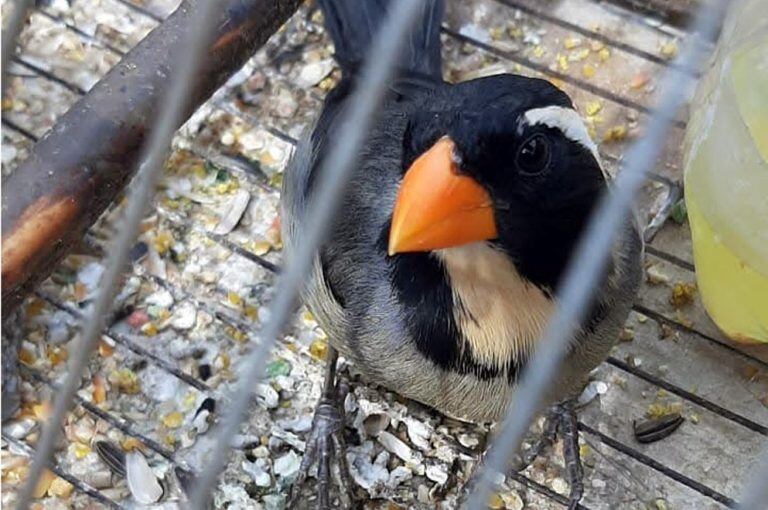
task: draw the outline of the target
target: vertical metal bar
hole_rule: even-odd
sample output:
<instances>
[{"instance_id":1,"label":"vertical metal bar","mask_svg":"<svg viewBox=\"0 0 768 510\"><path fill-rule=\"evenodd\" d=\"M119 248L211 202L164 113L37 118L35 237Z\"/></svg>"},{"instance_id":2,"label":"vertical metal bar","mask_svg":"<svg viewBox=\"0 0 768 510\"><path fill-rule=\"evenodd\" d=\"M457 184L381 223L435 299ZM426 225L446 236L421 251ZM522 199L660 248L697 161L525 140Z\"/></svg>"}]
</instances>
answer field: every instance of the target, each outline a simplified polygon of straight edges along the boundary
<instances>
[{"instance_id":1,"label":"vertical metal bar","mask_svg":"<svg viewBox=\"0 0 768 510\"><path fill-rule=\"evenodd\" d=\"M766 502L768 502L768 447L763 452L755 473L749 483L744 490L737 508L740 510L760 510L766 508Z\"/></svg>"},{"instance_id":2,"label":"vertical metal bar","mask_svg":"<svg viewBox=\"0 0 768 510\"><path fill-rule=\"evenodd\" d=\"M27 13L32 4L32 0L17 0L13 3L11 16L6 20L7 24L2 31L2 61L1 65L2 71L2 94L4 97L7 86L7 77L6 72L16 47L16 41L21 31Z\"/></svg>"},{"instance_id":3,"label":"vertical metal bar","mask_svg":"<svg viewBox=\"0 0 768 510\"><path fill-rule=\"evenodd\" d=\"M336 211L348 179L386 91L399 54L405 43L405 37L421 11L424 1L398 0L392 7L373 43L356 89L344 114L334 146L321 168L317 192L304 217L305 225L297 249L289 255L285 268L279 279L276 295L270 307L270 317L261 334L261 342L239 365L245 369L241 372L239 383L227 406L228 410L216 430L216 440L206 467L195 484L195 489L190 498L192 510L203 510L208 495L225 463L231 439L246 416L255 384L261 377L271 348L291 315L301 286L313 263L318 248Z\"/></svg>"},{"instance_id":4,"label":"vertical metal bar","mask_svg":"<svg viewBox=\"0 0 768 510\"><path fill-rule=\"evenodd\" d=\"M685 97L684 92L690 81L690 73L694 71L704 52L706 42L713 38L720 15L726 6L717 0L699 9L694 26L694 33L689 38L675 65L667 69L660 87L663 93L645 128L645 136L633 145L627 155L625 168L620 172L611 191L603 197L580 242L577 251L569 264L555 313L549 322L540 342L511 399L496 439L489 448L485 465L480 468L478 481L466 507L473 510L484 509L492 488L495 474L503 472L510 455L518 448L530 422L538 410L543 395L566 352L568 341L572 336L592 295L592 291L601 273L619 229L627 216L634 196L663 145L664 137Z\"/></svg>"},{"instance_id":5,"label":"vertical metal bar","mask_svg":"<svg viewBox=\"0 0 768 510\"><path fill-rule=\"evenodd\" d=\"M94 303L82 328L80 339L70 352L74 354L70 359L67 375L56 395L53 411L46 423L24 486L18 499L17 509L22 510L28 508L39 477L51 458L56 440L60 432L62 419L72 403L72 398L80 384L83 371L103 327L104 318L108 311L118 287L118 279L127 264L129 249L138 234L139 224L152 197L174 132L182 120L194 86L193 77L199 66L201 57L211 41L218 16L217 2L206 0L189 5L193 11L191 28L186 35L187 43L172 69L171 82L164 95L163 108L158 112L157 121L139 161L143 162L128 198L127 208L118 228L118 236L110 248L105 268Z\"/></svg>"}]
</instances>

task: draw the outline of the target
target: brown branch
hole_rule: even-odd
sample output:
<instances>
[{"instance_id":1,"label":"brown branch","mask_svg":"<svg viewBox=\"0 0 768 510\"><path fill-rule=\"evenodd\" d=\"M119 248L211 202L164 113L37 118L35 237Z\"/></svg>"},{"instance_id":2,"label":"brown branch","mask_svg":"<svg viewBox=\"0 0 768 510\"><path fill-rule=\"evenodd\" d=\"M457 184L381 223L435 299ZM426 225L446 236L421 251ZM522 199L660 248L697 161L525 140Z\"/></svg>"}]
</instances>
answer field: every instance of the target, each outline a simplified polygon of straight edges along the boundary
<instances>
[{"instance_id":1,"label":"brown branch","mask_svg":"<svg viewBox=\"0 0 768 510\"><path fill-rule=\"evenodd\" d=\"M186 0L179 8L135 47L82 98L61 117L48 135L37 143L28 159L2 183L2 317L8 316L30 290L52 272L56 265L79 240L123 188L135 172L142 143L153 120L168 79L170 64L183 40L180 36L190 29L190 3L197 0ZM284 23L297 8L300 0L222 0L222 18L187 107L188 116L219 87Z\"/></svg>"}]
</instances>

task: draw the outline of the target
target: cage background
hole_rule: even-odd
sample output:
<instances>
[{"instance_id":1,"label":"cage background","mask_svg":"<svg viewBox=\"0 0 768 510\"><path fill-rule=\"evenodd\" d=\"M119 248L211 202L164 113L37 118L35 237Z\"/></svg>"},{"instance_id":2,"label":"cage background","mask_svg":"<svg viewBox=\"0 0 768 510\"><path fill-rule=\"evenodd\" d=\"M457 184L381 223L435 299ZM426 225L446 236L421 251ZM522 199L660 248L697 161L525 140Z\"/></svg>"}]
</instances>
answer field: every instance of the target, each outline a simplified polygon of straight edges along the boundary
<instances>
[{"instance_id":1,"label":"cage background","mask_svg":"<svg viewBox=\"0 0 768 510\"><path fill-rule=\"evenodd\" d=\"M768 355L762 350L728 345L705 315L698 300L679 312L668 307L669 288L665 285L645 285L629 321L635 341L621 344L597 376L611 386L598 403L589 404L580 416L583 441L603 454L587 472L584 508L610 508L663 498L673 508L715 508L731 504L756 463L756 453L764 447L768 421L766 406ZM642 118L653 95L626 87L628 78L646 74L650 82L668 62L659 54L660 45L683 34L675 27L652 24L610 4L570 0L545 13L535 2L489 1L448 2L452 10L444 32L444 52L449 80L501 70L552 77L569 92L583 112L600 100L604 128ZM251 202L273 208L277 201L275 169L283 163L302 126L319 106L324 88L312 87L308 92L296 83L306 54L327 44L316 21L300 10L283 32L275 35L239 76L244 81L252 70L263 73L265 84L250 101L243 101L244 84L235 77L186 126L176 144L233 172L252 196ZM84 8L78 1L71 10L52 7L38 9L26 34L72 32L85 44L83 51L100 53L104 63L90 72L41 60L25 50L15 61L20 78L10 86L13 100L62 99L60 114L142 36L141 29L116 40L97 27L111 27L98 13L115 13L112 30L119 30L119 15L132 17L146 31L170 11L158 3L138 6L125 1L112 0ZM182 215L169 206L160 191L157 212L158 226L202 251L219 249L234 253L237 269L247 266L254 280L261 283L253 307L269 297L270 269L280 262L278 251L257 255L264 247L247 244L254 234L266 234L259 226L218 236L207 231L215 205L195 204ZM238 338L253 328L251 315L243 306L233 307L226 287L170 275L160 276L143 262L132 269L143 286L141 298L160 288L174 294L174 306L189 302L214 318L206 333L208 341L227 341L239 351L245 350ZM166 444L157 419L165 414L161 404L149 404L137 395L120 394L112 409L106 411L88 402L88 390L77 398L81 411L144 443L157 461L188 467L189 459ZM221 389L199 379L194 357L176 358L155 339L133 334L118 322L107 332L128 360L146 359L150 366L169 373L200 399L207 395L217 397ZM693 281L688 228L670 225L661 230L648 249L648 260L673 281ZM689 421L672 437L655 445L639 446L631 437L631 420L641 418L650 403L680 402ZM11 104L3 115L3 143L22 148L50 128L53 119L46 107L39 112L17 111ZM221 142L229 127L239 125L260 128L268 146L283 148L282 159L260 169L240 154L243 144L226 145ZM498 20L515 19L517 9L525 21L545 28L540 45L521 44L518 51L512 38L461 30L455 20L479 15L471 25L495 28ZM582 61L548 67L557 53L566 54L564 40L575 33L587 44L593 40L604 43L612 54L592 79L584 77ZM564 501L552 488L557 477L528 471L514 482L528 488L520 492L531 505L542 508ZM55 277L42 287L35 303L45 303L41 317L57 309L76 318L80 313L70 298L72 283L61 285ZM672 134L656 172L678 180L681 121ZM320 364L289 358L306 370L312 395L296 396L294 409L309 414L319 386ZM23 369L24 377L37 391L63 370L35 361ZM271 109L284 89L300 96L299 118L275 116ZM614 169L618 163L625 143L601 143L601 153ZM92 231L92 249L109 236L109 215ZM270 430L269 416L256 410L248 430ZM644 200L646 210L657 202L660 190L649 184ZM477 428L450 424L446 439ZM241 477L239 462L230 462L225 480ZM23 443L4 428L4 456L10 445ZM103 359L95 356L90 367L93 374L104 372ZM147 409L154 420L130 419L137 409ZM294 331L302 334L313 321L300 319ZM67 472L68 455L58 455L62 473ZM97 499L114 495L109 490L90 491ZM668 328L677 339L657 340ZM168 330L162 341L170 343L178 334ZM295 342L299 355L306 353L307 343ZM593 30L596 19L605 24L599 34ZM461 473L468 463L459 461L455 469ZM406 493L395 495L395 501L406 502ZM456 482L454 475L447 492L449 498ZM620 473L622 465L630 468L632 475ZM544 57L536 57L537 46L543 47ZM32 316L26 323L31 331L35 322ZM87 488L73 477L79 491ZM282 345L280 355L293 352Z\"/></svg>"}]
</instances>

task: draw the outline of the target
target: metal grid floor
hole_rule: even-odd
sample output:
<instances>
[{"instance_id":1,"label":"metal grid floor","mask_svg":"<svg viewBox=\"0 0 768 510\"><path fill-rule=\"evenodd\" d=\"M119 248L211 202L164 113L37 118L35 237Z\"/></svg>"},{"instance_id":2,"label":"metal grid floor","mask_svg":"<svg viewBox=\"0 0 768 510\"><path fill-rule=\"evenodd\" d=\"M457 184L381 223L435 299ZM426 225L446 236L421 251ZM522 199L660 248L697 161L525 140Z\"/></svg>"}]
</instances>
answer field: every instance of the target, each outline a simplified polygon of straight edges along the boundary
<instances>
[{"instance_id":1,"label":"metal grid floor","mask_svg":"<svg viewBox=\"0 0 768 510\"><path fill-rule=\"evenodd\" d=\"M582 508L640 508L647 504L677 508L718 508L732 506L768 433L768 351L729 344L706 317L698 299L680 309L669 306L670 284L693 281L688 227L673 225L665 227L648 248L647 264L659 278L644 286L627 325L626 338L594 377L612 387L582 411L580 425L587 467L587 490ZM308 52L321 52L326 43L316 17L304 8L181 130L174 157L180 167L227 169L238 186L269 211L255 211L250 227L218 235L211 231L211 208L194 201L183 213L159 192L156 211L148 222L190 246L238 258L236 264L226 259L202 282L155 270L144 258L136 263L126 285L138 287L142 296L172 295L168 313L187 303L210 318L206 340L229 343L237 355L245 352L259 321L259 302L268 299L272 273L280 263L279 249L252 242L252 233L266 234L270 225L260 226L257 220L275 216L280 170L301 131L310 121L335 75L333 70L311 87L302 86L301 61ZM476 0L451 4L443 34L447 78L458 80L504 71L547 77L566 90L588 119L612 172L618 167L625 144L641 126L652 97L652 83L682 32L607 4L584 0L567 0L546 10L534 1ZM25 51L16 58L18 81L36 83L35 88L15 87L14 98L63 96L69 105L144 35L136 32L115 40L93 26L109 26L110 18L99 20L99 9L68 10L49 6L35 11L31 26L61 28L79 37L86 51L102 54L102 65L85 73L47 63ZM128 329L122 315L105 331L104 348L124 352L135 372L151 368L179 380L176 390L197 408L206 398L219 399L237 359L209 361L219 373L203 381L196 352L179 354ZM137 439L153 461L184 472L195 472L197 462L193 445L161 433L145 418L170 415L146 408L127 391L110 410L93 401L91 381L77 397L75 416L91 415L100 434L116 440ZM558 507L564 503L554 456L546 469L536 466L510 480L530 508ZM660 443L640 446L631 436L631 420L643 418L652 407L680 409L688 422L677 434ZM37 314L61 312L77 322L82 311L70 302L65 264L25 306L27 323ZM70 482L79 494L70 501L73 506L86 506L88 499L116 509L128 503L125 489L95 489L85 473L69 473L71 451L59 453L54 473ZM55 119L9 108L3 120L3 144L30 145L50 127ZM139 26L148 31L170 11L142 1L108 0L98 7L141 19ZM480 447L469 448L454 439L453 446L466 457L452 463L448 481L433 486L434 501L456 489ZM680 180L679 156L684 119L682 113L656 170L663 177ZM64 365L53 362L26 362L21 370L25 381L54 389ZM302 317L291 335L301 335L308 324L313 336L303 343L285 339L279 354L306 357L322 334L314 329L311 317ZM256 129L261 147L281 149L254 162L245 143L232 143L226 135L234 125L241 133ZM237 291L220 284L228 264L248 275L250 305L242 305ZM35 428L21 435L4 427L4 451L28 452ZM85 253L98 256L100 243L109 235L111 210L92 231ZM307 370L306 406L317 393L321 370L317 361ZM258 409L242 440L247 442L251 430L272 431L270 414ZM664 190L650 182L643 197L645 212L652 211ZM486 429L447 422L446 439L470 430L481 436ZM301 104L292 111L279 112L282 90L290 90ZM389 500L406 505L414 491L401 490L390 493ZM95 355L90 372L97 378L106 357ZM268 389L260 393L260 406L273 410ZM229 465L223 484L236 479L237 465ZM506 19L530 23L522 33ZM283 442L301 444L299 434L283 437ZM353 379L358 397L368 391ZM171 345L178 332L162 337ZM203 255L194 262L216 264ZM204 444L204 433L195 438Z\"/></svg>"}]
</instances>

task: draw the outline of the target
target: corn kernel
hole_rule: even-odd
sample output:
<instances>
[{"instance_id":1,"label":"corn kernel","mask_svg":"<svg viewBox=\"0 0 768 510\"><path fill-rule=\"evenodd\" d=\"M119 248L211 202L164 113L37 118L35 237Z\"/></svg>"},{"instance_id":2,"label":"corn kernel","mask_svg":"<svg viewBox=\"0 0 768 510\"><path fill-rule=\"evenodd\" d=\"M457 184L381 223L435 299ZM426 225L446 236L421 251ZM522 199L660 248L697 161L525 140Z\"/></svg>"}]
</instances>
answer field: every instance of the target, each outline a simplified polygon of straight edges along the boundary
<instances>
[{"instance_id":1,"label":"corn kernel","mask_svg":"<svg viewBox=\"0 0 768 510\"><path fill-rule=\"evenodd\" d=\"M106 358L112 356L114 352L114 348L105 341L106 340L100 339L98 346L98 352L101 357Z\"/></svg>"},{"instance_id":2,"label":"corn kernel","mask_svg":"<svg viewBox=\"0 0 768 510\"><path fill-rule=\"evenodd\" d=\"M62 478L56 477L49 486L48 491L48 495L64 499L69 498L72 493L74 488L72 484Z\"/></svg>"},{"instance_id":3,"label":"corn kernel","mask_svg":"<svg viewBox=\"0 0 768 510\"><path fill-rule=\"evenodd\" d=\"M236 293L232 291L229 291L227 295L227 299L230 304L234 306L238 307L240 306L242 302L242 298Z\"/></svg>"},{"instance_id":4,"label":"corn kernel","mask_svg":"<svg viewBox=\"0 0 768 510\"><path fill-rule=\"evenodd\" d=\"M568 60L572 62L579 62L584 60L588 57L590 52L589 48L584 48L574 51L569 55Z\"/></svg>"},{"instance_id":5,"label":"corn kernel","mask_svg":"<svg viewBox=\"0 0 768 510\"><path fill-rule=\"evenodd\" d=\"M177 428L181 425L183 420L183 416L181 412L177 411L172 412L167 414L162 418L162 422L165 427L170 428Z\"/></svg>"},{"instance_id":6,"label":"corn kernel","mask_svg":"<svg viewBox=\"0 0 768 510\"><path fill-rule=\"evenodd\" d=\"M251 243L251 249L256 256L261 256L265 255L269 252L272 247L271 243L265 240L255 241Z\"/></svg>"},{"instance_id":7,"label":"corn kernel","mask_svg":"<svg viewBox=\"0 0 768 510\"><path fill-rule=\"evenodd\" d=\"M35 355L28 349L22 347L19 351L19 360L26 365L31 366L35 364Z\"/></svg>"},{"instance_id":8,"label":"corn kernel","mask_svg":"<svg viewBox=\"0 0 768 510\"><path fill-rule=\"evenodd\" d=\"M91 450L89 446L79 442L75 442L77 443L73 443L73 450L74 454L77 459L81 459L88 455Z\"/></svg>"},{"instance_id":9,"label":"corn kernel","mask_svg":"<svg viewBox=\"0 0 768 510\"><path fill-rule=\"evenodd\" d=\"M626 138L626 127L622 125L609 128L604 134L603 139L604 142L616 141L620 141Z\"/></svg>"},{"instance_id":10,"label":"corn kernel","mask_svg":"<svg viewBox=\"0 0 768 510\"><path fill-rule=\"evenodd\" d=\"M166 231L159 231L155 237L154 242L154 246L158 254L162 255L167 252L174 243L174 239L170 233Z\"/></svg>"},{"instance_id":11,"label":"corn kernel","mask_svg":"<svg viewBox=\"0 0 768 510\"><path fill-rule=\"evenodd\" d=\"M68 353L65 346L58 347L52 346L48 346L46 349L47 353L47 357L50 363L55 366L68 359Z\"/></svg>"},{"instance_id":12,"label":"corn kernel","mask_svg":"<svg viewBox=\"0 0 768 510\"><path fill-rule=\"evenodd\" d=\"M127 452L130 452L136 450L144 451L145 449L144 445L137 438L129 437L124 440L121 444L122 449Z\"/></svg>"},{"instance_id":13,"label":"corn kernel","mask_svg":"<svg viewBox=\"0 0 768 510\"><path fill-rule=\"evenodd\" d=\"M98 375L93 378L93 382L92 401L97 404L100 404L106 401L106 385L104 379Z\"/></svg>"},{"instance_id":14,"label":"corn kernel","mask_svg":"<svg viewBox=\"0 0 768 510\"><path fill-rule=\"evenodd\" d=\"M33 493L33 497L36 499L42 498L47 492L52 483L56 477L50 470L45 469L38 480L37 484Z\"/></svg>"},{"instance_id":15,"label":"corn kernel","mask_svg":"<svg viewBox=\"0 0 768 510\"><path fill-rule=\"evenodd\" d=\"M158 331L157 327L154 322L148 322L141 326L140 330L143 335L150 337L157 335Z\"/></svg>"},{"instance_id":16,"label":"corn kernel","mask_svg":"<svg viewBox=\"0 0 768 510\"><path fill-rule=\"evenodd\" d=\"M593 116L597 114L602 108L602 103L599 101L591 101L586 105L585 112L587 116Z\"/></svg>"},{"instance_id":17,"label":"corn kernel","mask_svg":"<svg viewBox=\"0 0 768 510\"><path fill-rule=\"evenodd\" d=\"M51 412L50 405L47 401L42 403L33 405L32 407L32 411L35 417L39 421L43 421L47 420Z\"/></svg>"},{"instance_id":18,"label":"corn kernel","mask_svg":"<svg viewBox=\"0 0 768 510\"><path fill-rule=\"evenodd\" d=\"M677 53L677 45L674 41L670 41L670 42L663 44L661 48L661 54L666 58L673 58Z\"/></svg>"},{"instance_id":19,"label":"corn kernel","mask_svg":"<svg viewBox=\"0 0 768 510\"><path fill-rule=\"evenodd\" d=\"M568 37L563 41L563 45L565 49L570 50L579 46L582 44L582 40L578 38L572 37Z\"/></svg>"},{"instance_id":20,"label":"corn kernel","mask_svg":"<svg viewBox=\"0 0 768 510\"><path fill-rule=\"evenodd\" d=\"M315 340L310 344L309 351L312 356L320 360L325 359L326 353L327 355L328 346L327 342L323 340Z\"/></svg>"},{"instance_id":21,"label":"corn kernel","mask_svg":"<svg viewBox=\"0 0 768 510\"><path fill-rule=\"evenodd\" d=\"M488 501L488 508L492 510L501 510L505 508L504 501L498 493L493 493L490 497Z\"/></svg>"},{"instance_id":22,"label":"corn kernel","mask_svg":"<svg viewBox=\"0 0 768 510\"><path fill-rule=\"evenodd\" d=\"M108 379L113 386L120 391L127 394L135 394L139 392L139 381L137 375L129 369L125 368L124 369L116 370L109 374Z\"/></svg>"}]
</instances>

